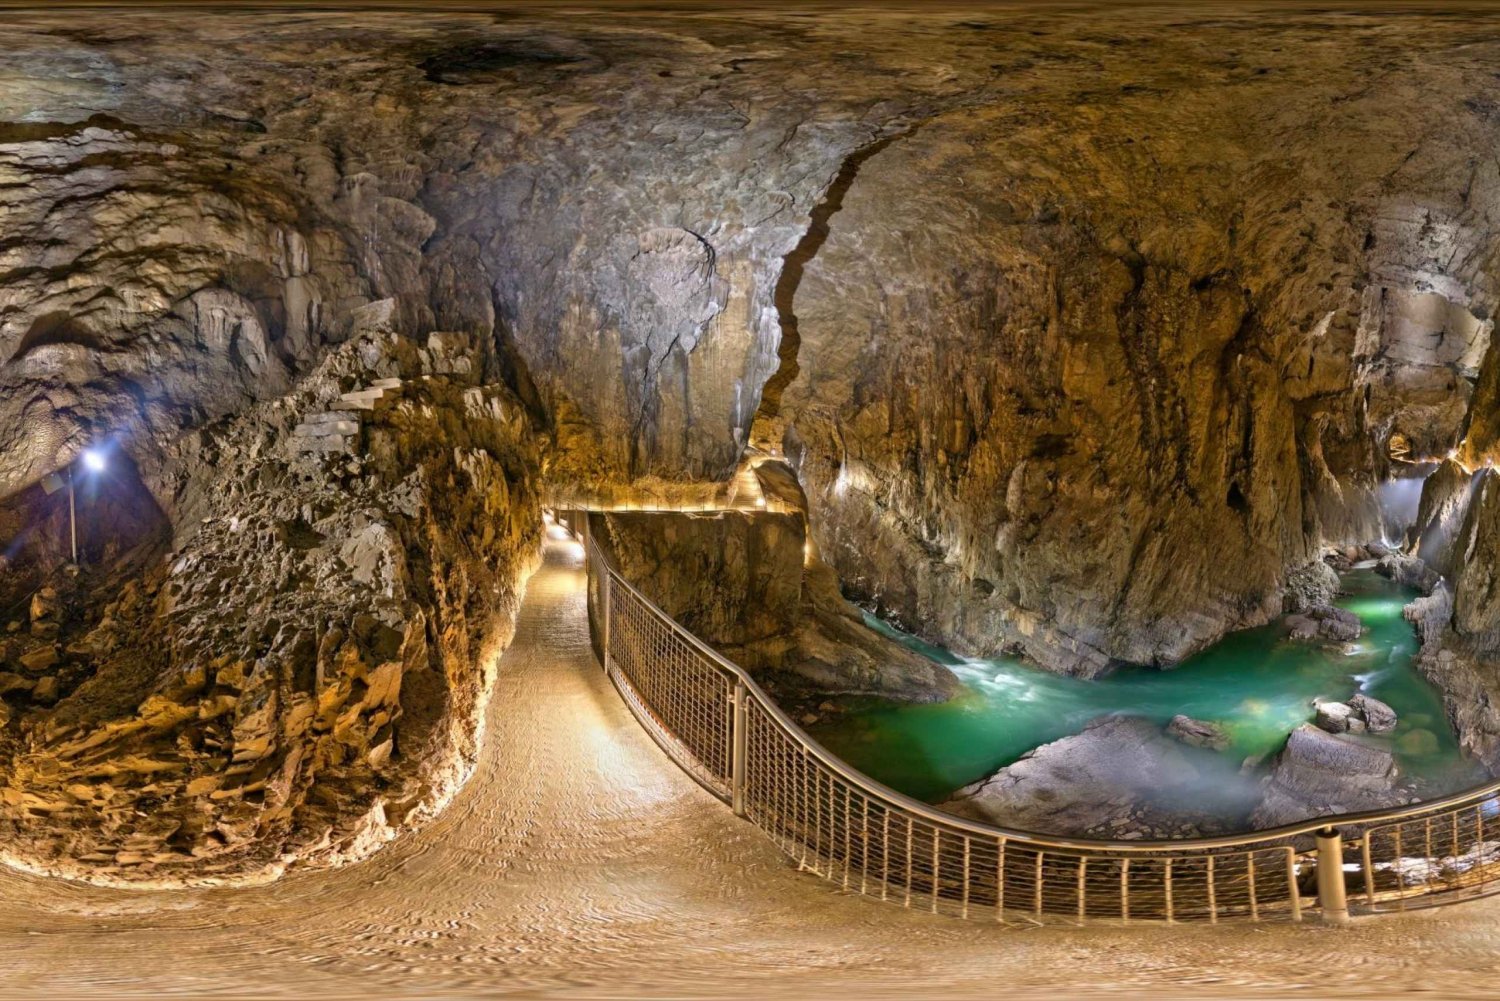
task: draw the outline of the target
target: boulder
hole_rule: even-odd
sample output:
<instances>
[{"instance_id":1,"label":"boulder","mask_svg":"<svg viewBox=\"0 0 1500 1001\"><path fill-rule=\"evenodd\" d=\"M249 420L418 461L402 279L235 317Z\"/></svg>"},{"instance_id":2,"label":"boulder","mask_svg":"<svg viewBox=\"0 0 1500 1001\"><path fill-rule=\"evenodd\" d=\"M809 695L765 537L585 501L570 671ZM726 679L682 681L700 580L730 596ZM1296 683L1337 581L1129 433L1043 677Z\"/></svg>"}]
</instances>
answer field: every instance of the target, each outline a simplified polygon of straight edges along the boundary
<instances>
[{"instance_id":1,"label":"boulder","mask_svg":"<svg viewBox=\"0 0 1500 1001\"><path fill-rule=\"evenodd\" d=\"M1251 816L1252 827L1264 829L1304 820L1395 805L1407 799L1397 784L1398 772L1391 752L1330 733L1305 723L1291 733L1263 785L1263 800Z\"/></svg>"},{"instance_id":2,"label":"boulder","mask_svg":"<svg viewBox=\"0 0 1500 1001\"><path fill-rule=\"evenodd\" d=\"M1404 586L1414 588L1425 594L1429 593L1435 588L1441 577L1420 558L1400 553L1390 553L1379 560L1376 565L1376 572L1391 579Z\"/></svg>"},{"instance_id":3,"label":"boulder","mask_svg":"<svg viewBox=\"0 0 1500 1001\"><path fill-rule=\"evenodd\" d=\"M1388 704L1362 693L1356 695L1349 700L1349 708L1362 720L1369 731L1375 733L1388 732L1396 727L1398 720L1396 712Z\"/></svg>"},{"instance_id":4,"label":"boulder","mask_svg":"<svg viewBox=\"0 0 1500 1001\"><path fill-rule=\"evenodd\" d=\"M57 644L47 644L35 648L20 656L18 660L22 667L31 672L41 671L56 664L61 660Z\"/></svg>"},{"instance_id":5,"label":"boulder","mask_svg":"<svg viewBox=\"0 0 1500 1001\"><path fill-rule=\"evenodd\" d=\"M955 814L1016 829L1063 835L1079 835L1115 826L1126 817L1138 828L1174 829L1193 824L1200 818L1185 815L1180 804L1193 802L1198 773L1182 744L1168 737L1159 725L1141 717L1107 716L1091 721L1082 732L1037 748L986 779L961 789L939 808Z\"/></svg>"},{"instance_id":6,"label":"boulder","mask_svg":"<svg viewBox=\"0 0 1500 1001\"><path fill-rule=\"evenodd\" d=\"M1316 559L1289 572L1283 599L1284 609L1290 613L1302 612L1311 608L1330 605L1338 593L1340 584L1337 572L1321 559Z\"/></svg>"},{"instance_id":7,"label":"boulder","mask_svg":"<svg viewBox=\"0 0 1500 1001\"><path fill-rule=\"evenodd\" d=\"M1300 641L1316 641L1349 642L1359 637L1363 629L1359 619L1354 613L1327 604L1311 607L1301 613L1288 616L1286 622L1290 629L1289 638Z\"/></svg>"},{"instance_id":8,"label":"boulder","mask_svg":"<svg viewBox=\"0 0 1500 1001\"><path fill-rule=\"evenodd\" d=\"M1358 723L1363 729L1363 721L1356 718L1353 711L1349 705L1341 702L1319 702L1316 706L1315 724L1321 729L1330 733L1339 733L1348 732L1351 728L1351 722Z\"/></svg>"},{"instance_id":9,"label":"boulder","mask_svg":"<svg viewBox=\"0 0 1500 1001\"><path fill-rule=\"evenodd\" d=\"M1225 750L1229 745L1230 741L1227 733L1221 725L1192 718L1178 713L1171 719L1164 730L1167 735L1185 744L1215 750Z\"/></svg>"}]
</instances>

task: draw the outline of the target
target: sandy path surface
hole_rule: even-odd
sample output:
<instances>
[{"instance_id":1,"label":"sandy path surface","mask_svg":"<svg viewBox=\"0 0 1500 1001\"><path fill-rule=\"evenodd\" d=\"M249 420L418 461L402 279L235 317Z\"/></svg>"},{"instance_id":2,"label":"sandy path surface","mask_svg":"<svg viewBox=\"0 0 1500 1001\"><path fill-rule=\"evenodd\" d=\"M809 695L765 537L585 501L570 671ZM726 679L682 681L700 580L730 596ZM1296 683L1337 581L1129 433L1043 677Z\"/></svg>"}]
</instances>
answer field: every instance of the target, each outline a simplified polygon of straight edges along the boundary
<instances>
[{"instance_id":1,"label":"sandy path surface","mask_svg":"<svg viewBox=\"0 0 1500 1001\"><path fill-rule=\"evenodd\" d=\"M528 589L515 642L501 661L481 766L451 807L432 825L389 846L366 863L332 872L298 874L260 888L171 892L111 890L0 873L0 993L359 997L553 993L574 996L913 996L940 990L946 995L1358 996L1421 991L1436 997L1494 997L1500 966L1500 902L1485 901L1421 915L1365 921L1349 929L1277 926L1008 929L931 916L847 895L790 867L768 841L682 775L639 729L597 667L587 643L580 547L555 540Z\"/></svg>"}]
</instances>

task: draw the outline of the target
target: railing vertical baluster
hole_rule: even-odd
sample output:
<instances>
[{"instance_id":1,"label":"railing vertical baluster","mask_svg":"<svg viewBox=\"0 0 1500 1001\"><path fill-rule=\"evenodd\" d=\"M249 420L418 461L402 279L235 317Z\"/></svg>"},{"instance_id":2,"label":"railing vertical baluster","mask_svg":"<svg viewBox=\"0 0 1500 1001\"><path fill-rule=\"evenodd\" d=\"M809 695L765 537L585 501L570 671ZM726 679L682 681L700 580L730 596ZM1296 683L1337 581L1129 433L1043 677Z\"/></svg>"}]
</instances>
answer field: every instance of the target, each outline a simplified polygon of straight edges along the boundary
<instances>
[{"instance_id":1,"label":"railing vertical baluster","mask_svg":"<svg viewBox=\"0 0 1500 1001\"><path fill-rule=\"evenodd\" d=\"M971 838L967 835L963 835L963 870L962 893L962 917L967 919L969 915L971 863Z\"/></svg>"},{"instance_id":2,"label":"railing vertical baluster","mask_svg":"<svg viewBox=\"0 0 1500 1001\"><path fill-rule=\"evenodd\" d=\"M1349 920L1343 864L1342 838L1335 828L1324 828L1316 834L1317 854L1317 867L1316 871L1319 902L1322 920L1334 924L1347 924Z\"/></svg>"},{"instance_id":3,"label":"railing vertical baluster","mask_svg":"<svg viewBox=\"0 0 1500 1001\"><path fill-rule=\"evenodd\" d=\"M935 824L933 830L931 877L931 902L930 909L935 915L938 911L941 862L940 846L941 830Z\"/></svg>"},{"instance_id":4,"label":"railing vertical baluster","mask_svg":"<svg viewBox=\"0 0 1500 1001\"><path fill-rule=\"evenodd\" d=\"M852 836L852 823L851 819L852 805L852 792L848 786L841 784L844 794L844 859L842 888L847 891L850 879Z\"/></svg>"},{"instance_id":5,"label":"railing vertical baluster","mask_svg":"<svg viewBox=\"0 0 1500 1001\"><path fill-rule=\"evenodd\" d=\"M882 806L881 863L880 897L882 901L888 900L889 878L889 865L890 843L889 835L890 817L890 811L888 806Z\"/></svg>"},{"instance_id":6,"label":"railing vertical baluster","mask_svg":"<svg viewBox=\"0 0 1500 1001\"><path fill-rule=\"evenodd\" d=\"M1043 914L1043 908L1044 850L1037 848L1035 861L1034 884L1034 911L1037 919L1040 920Z\"/></svg>"},{"instance_id":7,"label":"railing vertical baluster","mask_svg":"<svg viewBox=\"0 0 1500 1001\"><path fill-rule=\"evenodd\" d=\"M1006 837L1000 836L997 840L996 887L996 899L995 910L997 922L1004 924L1006 851L1007 841Z\"/></svg>"},{"instance_id":8,"label":"railing vertical baluster","mask_svg":"<svg viewBox=\"0 0 1500 1001\"><path fill-rule=\"evenodd\" d=\"M1121 901L1121 920L1128 923L1130 919L1129 906L1129 876L1130 860L1128 857L1121 859L1120 891Z\"/></svg>"},{"instance_id":9,"label":"railing vertical baluster","mask_svg":"<svg viewBox=\"0 0 1500 1001\"><path fill-rule=\"evenodd\" d=\"M602 573L599 574L601 601L603 608L602 639L603 659L603 667L606 675L610 674L612 661L611 648L611 627L612 613L611 590L611 570L607 565L602 567Z\"/></svg>"},{"instance_id":10,"label":"railing vertical baluster","mask_svg":"<svg viewBox=\"0 0 1500 1001\"><path fill-rule=\"evenodd\" d=\"M1285 870L1288 884L1289 896L1293 920L1299 923L1302 919L1300 890L1298 886L1296 868L1296 854L1294 849L1288 846L1284 849L1285 853Z\"/></svg>"},{"instance_id":11,"label":"railing vertical baluster","mask_svg":"<svg viewBox=\"0 0 1500 1001\"><path fill-rule=\"evenodd\" d=\"M1207 898L1209 910L1209 923L1217 923L1218 918L1215 879L1215 868L1216 856L1210 853L1207 857L1207 868L1206 872L1207 884Z\"/></svg>"},{"instance_id":12,"label":"railing vertical baluster","mask_svg":"<svg viewBox=\"0 0 1500 1001\"><path fill-rule=\"evenodd\" d=\"M864 896L867 892L868 869L870 849L869 832L869 800L867 796L862 795L861 850L861 872L860 893Z\"/></svg>"},{"instance_id":13,"label":"railing vertical baluster","mask_svg":"<svg viewBox=\"0 0 1500 1001\"><path fill-rule=\"evenodd\" d=\"M1246 854L1248 900L1252 922L1259 922L1258 904L1256 880L1255 853L1253 849Z\"/></svg>"},{"instance_id":14,"label":"railing vertical baluster","mask_svg":"<svg viewBox=\"0 0 1500 1001\"><path fill-rule=\"evenodd\" d=\"M1077 915L1081 926L1086 916L1086 876L1088 857L1081 854L1078 858L1077 893Z\"/></svg>"},{"instance_id":15,"label":"railing vertical baluster","mask_svg":"<svg viewBox=\"0 0 1500 1001\"><path fill-rule=\"evenodd\" d=\"M909 815L906 819L907 827L905 843L905 893L903 906L909 908L911 904L913 876L913 831L914 821Z\"/></svg>"},{"instance_id":16,"label":"railing vertical baluster","mask_svg":"<svg viewBox=\"0 0 1500 1001\"><path fill-rule=\"evenodd\" d=\"M1167 924L1175 922L1172 875L1173 863L1172 858L1166 858L1164 868L1164 896Z\"/></svg>"},{"instance_id":17,"label":"railing vertical baluster","mask_svg":"<svg viewBox=\"0 0 1500 1001\"><path fill-rule=\"evenodd\" d=\"M1405 868L1403 864L1402 825L1398 823L1392 827L1394 856L1393 863L1397 884L1397 894L1398 910L1405 911L1406 883L1406 877Z\"/></svg>"},{"instance_id":18,"label":"railing vertical baluster","mask_svg":"<svg viewBox=\"0 0 1500 1001\"><path fill-rule=\"evenodd\" d=\"M729 725L731 772L731 791L733 811L739 817L746 817L747 780L747 693L743 682L736 680L733 687L730 710Z\"/></svg>"},{"instance_id":19,"label":"railing vertical baluster","mask_svg":"<svg viewBox=\"0 0 1500 1001\"><path fill-rule=\"evenodd\" d=\"M1373 908L1376 902L1376 895L1374 873L1371 852L1371 829L1366 829L1361 838L1361 865L1366 893L1367 904Z\"/></svg>"}]
</instances>

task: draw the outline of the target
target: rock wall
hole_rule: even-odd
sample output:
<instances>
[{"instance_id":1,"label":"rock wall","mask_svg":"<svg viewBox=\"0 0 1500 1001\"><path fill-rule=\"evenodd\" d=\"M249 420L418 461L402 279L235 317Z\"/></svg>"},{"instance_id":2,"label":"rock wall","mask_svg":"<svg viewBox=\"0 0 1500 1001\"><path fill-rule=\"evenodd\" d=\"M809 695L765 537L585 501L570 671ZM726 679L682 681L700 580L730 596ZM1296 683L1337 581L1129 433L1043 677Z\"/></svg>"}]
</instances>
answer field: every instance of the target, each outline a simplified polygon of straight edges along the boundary
<instances>
[{"instance_id":1,"label":"rock wall","mask_svg":"<svg viewBox=\"0 0 1500 1001\"><path fill-rule=\"evenodd\" d=\"M291 864L322 865L354 859L439 810L471 769L495 656L508 640L523 581L537 556L539 451L523 407L504 387L482 383L473 344L434 338L431 350L392 336L357 339L336 352L286 394L142 455L143 476L177 531L169 548L122 578L119 566L90 568L33 599L30 618L0 643L6 724L0 735L0 823L6 860L26 868L102 882L198 883L268 878ZM340 405L339 395L378 378L403 380L370 409L343 419L359 427L336 448L316 451L303 431L308 416Z\"/></svg>"},{"instance_id":2,"label":"rock wall","mask_svg":"<svg viewBox=\"0 0 1500 1001\"><path fill-rule=\"evenodd\" d=\"M941 701L961 693L961 685L950 671L865 627L859 612L839 595L837 578L806 549L802 514L726 511L707 514L599 512L589 516L589 534L612 565L671 617L734 662L771 683L788 704L817 699L827 695L870 695L911 702Z\"/></svg>"},{"instance_id":3,"label":"rock wall","mask_svg":"<svg viewBox=\"0 0 1500 1001\"><path fill-rule=\"evenodd\" d=\"M1088 79L1017 85L1027 99L939 113L862 163L797 291L798 371L763 430L799 468L819 549L847 582L910 627L974 654L1014 649L1052 669L1093 676L1120 661L1170 665L1233 629L1262 623L1280 610L1287 569L1315 557L1323 544L1378 539L1383 528L1375 490L1397 452L1452 447L1461 435L1471 386L1488 351L1494 289L1483 264L1494 252L1486 223L1500 196L1500 173L1474 167L1463 140L1404 141L1429 112L1410 96L1427 85L1400 70L1404 84L1361 90L1359 60L1303 76L1311 64L1282 52L1260 57L1255 74L1229 59L1234 85L1178 77L1185 54L1154 38L1142 48L1092 54ZM1483 86L1471 67L1447 66L1448 103ZM1042 92L1069 102L1025 113ZM1121 80L1119 91L1100 92L1100 78Z\"/></svg>"}]
</instances>

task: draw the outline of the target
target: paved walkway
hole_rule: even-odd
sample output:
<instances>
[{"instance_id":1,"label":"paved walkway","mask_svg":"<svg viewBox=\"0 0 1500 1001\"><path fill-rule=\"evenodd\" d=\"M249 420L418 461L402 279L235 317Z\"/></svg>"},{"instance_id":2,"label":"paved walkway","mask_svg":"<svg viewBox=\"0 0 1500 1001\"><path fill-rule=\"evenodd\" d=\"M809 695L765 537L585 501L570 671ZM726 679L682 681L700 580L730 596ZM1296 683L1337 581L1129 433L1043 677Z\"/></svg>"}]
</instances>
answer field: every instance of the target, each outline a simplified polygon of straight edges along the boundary
<instances>
[{"instance_id":1,"label":"paved walkway","mask_svg":"<svg viewBox=\"0 0 1500 1001\"><path fill-rule=\"evenodd\" d=\"M502 659L480 768L441 818L361 864L338 871L294 875L260 888L171 892L110 890L0 873L0 993L204 994L332 997L504 993L582 996L857 995L1019 996L1032 991L1058 997L1095 994L1356 996L1422 989L1441 997L1492 997L1500 962L1500 903L1483 902L1425 915L1365 922L1347 930L1282 926L1003 929L932 916L841 894L788 866L770 843L682 775L641 732L597 667L587 643L580 547L555 540L528 590L514 644Z\"/></svg>"}]
</instances>

